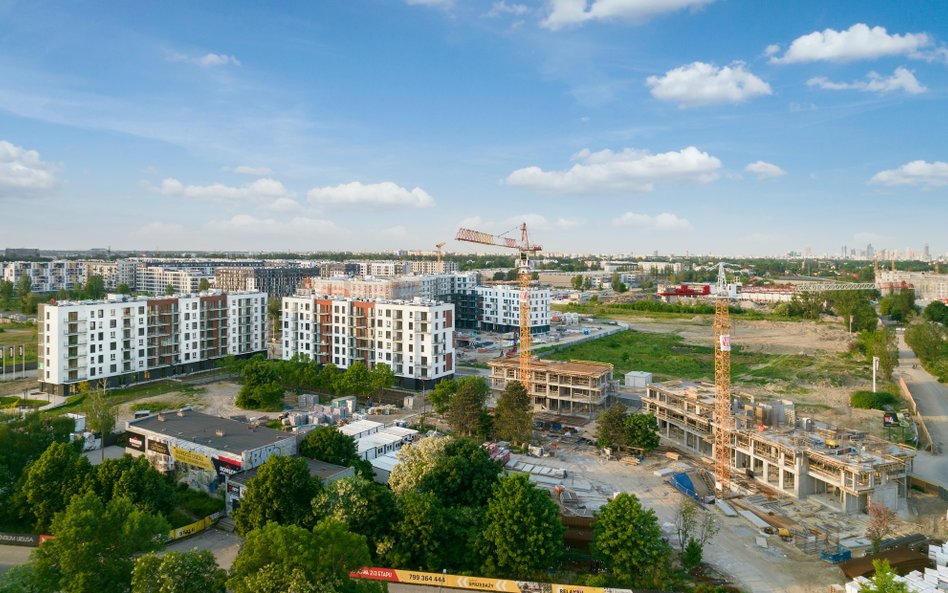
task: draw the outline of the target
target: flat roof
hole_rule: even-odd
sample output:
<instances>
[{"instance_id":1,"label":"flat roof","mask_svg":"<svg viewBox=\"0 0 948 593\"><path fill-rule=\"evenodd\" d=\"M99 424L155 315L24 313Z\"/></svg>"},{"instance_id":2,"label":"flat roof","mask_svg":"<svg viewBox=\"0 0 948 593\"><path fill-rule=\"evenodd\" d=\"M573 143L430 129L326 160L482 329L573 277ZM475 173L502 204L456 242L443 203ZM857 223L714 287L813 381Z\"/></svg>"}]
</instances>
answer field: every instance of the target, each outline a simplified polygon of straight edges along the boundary
<instances>
[{"instance_id":1,"label":"flat roof","mask_svg":"<svg viewBox=\"0 0 948 593\"><path fill-rule=\"evenodd\" d=\"M399 461L395 453L388 453L384 455L376 457L369 462L374 468L390 472L398 465Z\"/></svg>"},{"instance_id":2,"label":"flat roof","mask_svg":"<svg viewBox=\"0 0 948 593\"><path fill-rule=\"evenodd\" d=\"M400 443L403 438L397 435L384 432L378 432L362 438L357 441L357 449L359 454L360 454L370 449L391 444Z\"/></svg>"},{"instance_id":3,"label":"flat roof","mask_svg":"<svg viewBox=\"0 0 948 593\"><path fill-rule=\"evenodd\" d=\"M613 365L606 363L600 363L588 361L572 361L566 362L532 358L530 364L533 369L544 371L553 371L561 373L570 373L588 375L600 375L613 370ZM488 361L489 366L519 368L519 358L515 357L501 359L495 359Z\"/></svg>"},{"instance_id":4,"label":"flat roof","mask_svg":"<svg viewBox=\"0 0 948 593\"><path fill-rule=\"evenodd\" d=\"M213 416L190 410L163 413L127 422L127 430L134 432L140 430L198 444L222 451L238 454L290 439L295 438L292 434L282 432L262 426L252 427L252 425L227 418Z\"/></svg>"},{"instance_id":5,"label":"flat roof","mask_svg":"<svg viewBox=\"0 0 948 593\"><path fill-rule=\"evenodd\" d=\"M338 428L339 432L349 436L353 436L362 432L374 429L380 429L383 427L383 423L369 420L358 420L342 426Z\"/></svg>"},{"instance_id":6,"label":"flat roof","mask_svg":"<svg viewBox=\"0 0 948 593\"><path fill-rule=\"evenodd\" d=\"M412 436L418 434L417 430L405 427L393 426L383 428L380 432L394 435L403 437L408 436Z\"/></svg>"},{"instance_id":7,"label":"flat roof","mask_svg":"<svg viewBox=\"0 0 948 593\"><path fill-rule=\"evenodd\" d=\"M309 468L310 475L318 478L322 480L331 480L345 473L349 472L350 468L329 463L318 460L306 458L301 458L306 461ZM249 481L256 477L260 466L243 472L242 472L228 478L229 481L235 483L243 485L247 485Z\"/></svg>"}]
</instances>

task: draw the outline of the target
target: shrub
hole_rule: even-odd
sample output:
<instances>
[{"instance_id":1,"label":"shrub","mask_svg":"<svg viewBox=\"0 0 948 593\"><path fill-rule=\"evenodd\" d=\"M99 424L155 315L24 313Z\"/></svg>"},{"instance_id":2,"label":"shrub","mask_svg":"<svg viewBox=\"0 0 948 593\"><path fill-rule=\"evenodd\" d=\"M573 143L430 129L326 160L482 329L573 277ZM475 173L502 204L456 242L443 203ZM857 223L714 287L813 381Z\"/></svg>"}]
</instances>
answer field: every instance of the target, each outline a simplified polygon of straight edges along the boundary
<instances>
[{"instance_id":1,"label":"shrub","mask_svg":"<svg viewBox=\"0 0 948 593\"><path fill-rule=\"evenodd\" d=\"M896 395L888 392L874 392L866 390L862 390L854 393L851 397L851 406L854 408L883 410L887 406L893 406L898 404L900 400Z\"/></svg>"}]
</instances>

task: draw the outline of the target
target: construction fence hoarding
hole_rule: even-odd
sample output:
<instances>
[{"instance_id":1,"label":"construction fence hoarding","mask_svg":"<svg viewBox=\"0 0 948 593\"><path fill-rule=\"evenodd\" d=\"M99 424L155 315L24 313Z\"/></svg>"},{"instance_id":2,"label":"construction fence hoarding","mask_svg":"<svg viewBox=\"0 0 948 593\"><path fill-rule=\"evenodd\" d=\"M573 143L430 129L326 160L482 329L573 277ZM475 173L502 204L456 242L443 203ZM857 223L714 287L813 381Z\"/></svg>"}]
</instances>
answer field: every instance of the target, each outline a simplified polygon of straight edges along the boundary
<instances>
[{"instance_id":1,"label":"construction fence hoarding","mask_svg":"<svg viewBox=\"0 0 948 593\"><path fill-rule=\"evenodd\" d=\"M443 573L433 573L374 567L366 567L350 573L350 578L375 580L398 583L454 589L484 591L492 591L504 593L635 593L635 590L605 588L545 583L455 575Z\"/></svg>"}]
</instances>

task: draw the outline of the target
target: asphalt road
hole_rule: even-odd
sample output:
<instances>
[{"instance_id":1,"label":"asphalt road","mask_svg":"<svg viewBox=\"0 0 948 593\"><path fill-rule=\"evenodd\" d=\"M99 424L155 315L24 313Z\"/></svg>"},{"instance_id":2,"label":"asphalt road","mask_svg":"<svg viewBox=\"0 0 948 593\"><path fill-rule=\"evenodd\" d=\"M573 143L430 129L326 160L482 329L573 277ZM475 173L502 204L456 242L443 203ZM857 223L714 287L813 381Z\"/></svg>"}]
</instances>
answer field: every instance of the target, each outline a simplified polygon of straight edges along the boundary
<instances>
[{"instance_id":1,"label":"asphalt road","mask_svg":"<svg viewBox=\"0 0 948 593\"><path fill-rule=\"evenodd\" d=\"M919 413L924 419L925 424L940 453L935 455L920 451L914 462L914 473L925 480L939 484L948 484L948 387L940 383L922 367L921 363L912 350L907 346L901 333L898 334L899 366L897 372L904 380L917 404Z\"/></svg>"}]
</instances>

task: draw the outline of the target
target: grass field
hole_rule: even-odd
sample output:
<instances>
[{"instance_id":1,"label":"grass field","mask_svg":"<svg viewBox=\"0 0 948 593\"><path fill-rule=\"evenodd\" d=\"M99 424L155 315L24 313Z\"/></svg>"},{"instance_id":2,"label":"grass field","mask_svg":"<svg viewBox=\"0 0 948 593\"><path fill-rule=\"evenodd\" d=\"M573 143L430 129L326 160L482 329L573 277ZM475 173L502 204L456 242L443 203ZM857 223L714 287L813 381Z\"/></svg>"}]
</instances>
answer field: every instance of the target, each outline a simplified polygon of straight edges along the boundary
<instances>
[{"instance_id":1,"label":"grass field","mask_svg":"<svg viewBox=\"0 0 948 593\"><path fill-rule=\"evenodd\" d=\"M35 325L32 324L28 327L23 327L24 324L5 324L0 326L3 330L0 334L0 344L4 349L4 362L7 366L12 368L13 361L9 357L8 347L12 346L17 347L24 344L25 356L25 361L28 363L36 362L37 340L37 333ZM17 350L16 361L17 365L21 364L21 359Z\"/></svg>"},{"instance_id":2,"label":"grass field","mask_svg":"<svg viewBox=\"0 0 948 593\"><path fill-rule=\"evenodd\" d=\"M206 389L202 387L196 387L169 381L162 381L153 383L121 389L115 389L107 391L107 397L110 404L115 406L137 400L178 391L184 397L205 393ZM58 414L77 411L83 407L83 396L71 396L66 405L51 410L47 413ZM178 408L187 404L186 399L176 398L163 403L174 404L182 404ZM151 404L142 405L142 409L150 409Z\"/></svg>"},{"instance_id":3,"label":"grass field","mask_svg":"<svg viewBox=\"0 0 948 593\"><path fill-rule=\"evenodd\" d=\"M653 373L655 380L685 379L694 380L713 378L713 347L686 344L681 337L676 335L626 331L592 341L564 347L555 353L548 349L539 350L542 357L558 360L589 360L614 364L616 376L632 370L643 370ZM735 345L731 358L733 380L737 383L760 384L783 383L782 393L806 393L809 389L804 385L827 384L837 386L845 385L851 376L864 373L865 363L846 354L822 353L818 355L780 355L746 352Z\"/></svg>"}]
</instances>

